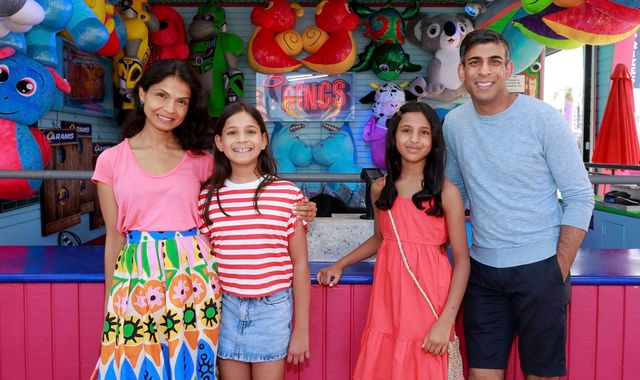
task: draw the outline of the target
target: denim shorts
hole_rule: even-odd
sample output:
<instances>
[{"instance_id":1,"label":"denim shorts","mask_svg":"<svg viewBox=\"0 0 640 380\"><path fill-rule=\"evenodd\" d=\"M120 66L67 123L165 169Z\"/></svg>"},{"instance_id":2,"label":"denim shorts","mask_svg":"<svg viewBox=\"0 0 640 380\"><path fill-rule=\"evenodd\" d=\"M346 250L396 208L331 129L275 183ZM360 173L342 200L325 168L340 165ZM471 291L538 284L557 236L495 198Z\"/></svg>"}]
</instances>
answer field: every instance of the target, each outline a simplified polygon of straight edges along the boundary
<instances>
[{"instance_id":1,"label":"denim shorts","mask_svg":"<svg viewBox=\"0 0 640 380\"><path fill-rule=\"evenodd\" d=\"M264 297L254 298L243 298L223 293L218 354L218 358L247 362L264 362L275 361L286 357L291 333L292 307L292 295L291 288Z\"/></svg>"}]
</instances>

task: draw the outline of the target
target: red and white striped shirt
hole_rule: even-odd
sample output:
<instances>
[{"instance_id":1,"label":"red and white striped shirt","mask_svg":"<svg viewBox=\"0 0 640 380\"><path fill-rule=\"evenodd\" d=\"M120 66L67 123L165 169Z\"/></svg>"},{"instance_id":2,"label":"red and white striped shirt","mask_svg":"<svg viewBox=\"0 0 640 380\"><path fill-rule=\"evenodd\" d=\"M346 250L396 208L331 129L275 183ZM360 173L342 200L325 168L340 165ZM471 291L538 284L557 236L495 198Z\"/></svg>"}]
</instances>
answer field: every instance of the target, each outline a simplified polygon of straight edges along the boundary
<instances>
[{"instance_id":1,"label":"red and white striped shirt","mask_svg":"<svg viewBox=\"0 0 640 380\"><path fill-rule=\"evenodd\" d=\"M217 259L221 286L224 292L240 297L262 297L292 287L293 268L288 248L288 240L293 234L298 221L293 213L293 205L302 199L303 195L299 188L290 182L281 180L276 180L261 190L258 200L259 213L255 210L254 197L256 189L262 178L249 183L237 184L227 180L220 190L220 203L226 215L221 211L214 192L208 211L204 209L208 186L201 192L198 201L198 211L201 216L207 211L212 224L207 226L203 217L200 231L210 238ZM307 223L302 224L307 229Z\"/></svg>"}]
</instances>

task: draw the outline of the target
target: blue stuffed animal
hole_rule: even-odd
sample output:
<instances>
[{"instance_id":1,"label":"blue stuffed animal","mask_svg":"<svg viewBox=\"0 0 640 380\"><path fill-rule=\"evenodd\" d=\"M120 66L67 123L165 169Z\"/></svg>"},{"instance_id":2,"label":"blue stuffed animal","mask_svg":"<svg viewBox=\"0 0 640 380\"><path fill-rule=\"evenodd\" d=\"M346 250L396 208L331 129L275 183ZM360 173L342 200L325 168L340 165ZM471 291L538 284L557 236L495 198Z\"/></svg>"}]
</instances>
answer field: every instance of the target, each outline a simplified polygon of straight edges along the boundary
<instances>
[{"instance_id":1,"label":"blue stuffed animal","mask_svg":"<svg viewBox=\"0 0 640 380\"><path fill-rule=\"evenodd\" d=\"M56 46L56 33L66 29L79 49L88 52L95 52L107 43L109 36L104 26L83 0L71 0L67 1L53 0L36 0L45 11L45 19L25 34L27 43L27 55L45 65L54 67L58 65Z\"/></svg>"},{"instance_id":2,"label":"blue stuffed animal","mask_svg":"<svg viewBox=\"0 0 640 380\"><path fill-rule=\"evenodd\" d=\"M327 137L310 145L300 138L299 131L304 128L304 124L294 124L287 129L280 123L275 121L275 127L272 133L270 146L274 157L278 165L278 171L284 173L296 173L298 168L306 167L314 163L326 167L328 173L345 174L360 173L361 169L356 163L357 156L355 143L348 123L344 123L342 128L326 123L320 125L330 132Z\"/></svg>"},{"instance_id":3,"label":"blue stuffed animal","mask_svg":"<svg viewBox=\"0 0 640 380\"><path fill-rule=\"evenodd\" d=\"M0 170L41 170L45 167L50 155L50 148L47 138L35 128L27 127L37 122L53 105L56 89L66 93L70 92L70 86L52 68L46 67L9 47L0 47L0 93L2 97L0 104L0 145L2 149L0 156ZM41 184L42 180L8 179L0 179L0 199L9 200L17 200L29 198L36 194Z\"/></svg>"}]
</instances>

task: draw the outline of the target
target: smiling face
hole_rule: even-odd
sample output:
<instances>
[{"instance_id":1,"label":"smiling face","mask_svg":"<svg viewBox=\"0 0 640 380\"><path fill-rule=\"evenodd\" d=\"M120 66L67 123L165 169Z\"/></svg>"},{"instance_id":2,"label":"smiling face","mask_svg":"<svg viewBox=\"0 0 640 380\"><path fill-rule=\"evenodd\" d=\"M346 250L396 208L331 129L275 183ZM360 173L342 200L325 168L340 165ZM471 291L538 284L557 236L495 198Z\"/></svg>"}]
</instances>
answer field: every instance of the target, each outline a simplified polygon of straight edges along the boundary
<instances>
[{"instance_id":1,"label":"smiling face","mask_svg":"<svg viewBox=\"0 0 640 380\"><path fill-rule=\"evenodd\" d=\"M191 97L191 90L188 84L173 75L153 85L149 86L148 90L139 89L139 99L144 103L143 107L146 118L145 128L153 128L162 131L169 132L180 126L183 122L189 109L189 104Z\"/></svg>"},{"instance_id":2,"label":"smiling face","mask_svg":"<svg viewBox=\"0 0 640 380\"><path fill-rule=\"evenodd\" d=\"M432 130L431 125L423 113L419 112L406 112L401 118L395 133L396 147L404 163L416 163L425 159L431 150L432 146Z\"/></svg>"},{"instance_id":3,"label":"smiling face","mask_svg":"<svg viewBox=\"0 0 640 380\"><path fill-rule=\"evenodd\" d=\"M220 135L215 136L216 147L228 158L234 171L241 168L246 168L251 169L254 173L258 162L258 158L260 154L267 146L267 134L261 130L260 126L252 116L245 111L234 114L227 119Z\"/></svg>"},{"instance_id":4,"label":"smiling face","mask_svg":"<svg viewBox=\"0 0 640 380\"><path fill-rule=\"evenodd\" d=\"M513 63L507 60L505 47L497 43L481 43L473 46L467 50L463 59L458 68L459 79L464 82L465 87L472 98L475 108L478 113L488 115L497 113L507 108L513 98L508 91L506 85L506 79L511 76L513 69Z\"/></svg>"}]
</instances>

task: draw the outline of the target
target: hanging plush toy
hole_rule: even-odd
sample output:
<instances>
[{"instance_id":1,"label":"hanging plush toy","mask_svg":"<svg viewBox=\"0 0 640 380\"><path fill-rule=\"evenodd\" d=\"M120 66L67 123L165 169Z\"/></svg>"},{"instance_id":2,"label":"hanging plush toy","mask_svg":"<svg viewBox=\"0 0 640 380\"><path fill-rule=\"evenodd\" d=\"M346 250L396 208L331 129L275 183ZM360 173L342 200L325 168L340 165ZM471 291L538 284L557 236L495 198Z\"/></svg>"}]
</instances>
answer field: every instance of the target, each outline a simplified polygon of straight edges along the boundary
<instances>
[{"instance_id":1,"label":"hanging plush toy","mask_svg":"<svg viewBox=\"0 0 640 380\"><path fill-rule=\"evenodd\" d=\"M403 72L418 72L422 66L410 63L410 56L404 51L403 46L405 42L404 29L404 21L410 19L418 13L420 6L419 1L415 0L413 6L406 8L404 12L400 13L389 4L378 10L374 10L363 5L353 2L353 6L357 14L365 20L366 29L363 36L371 38L371 42L366 46L364 52L359 54L359 62L350 69L356 72L364 71L371 69L380 80L389 81L394 80Z\"/></svg>"},{"instance_id":2,"label":"hanging plush toy","mask_svg":"<svg viewBox=\"0 0 640 380\"><path fill-rule=\"evenodd\" d=\"M285 173L295 173L297 168L306 167L314 163L324 166L329 173L360 173L361 168L355 164L357 158L355 144L351 130L347 122L341 128L329 123L322 123L321 127L330 132L327 136L311 145L300 138L299 131L304 128L305 124L293 124L287 129L279 122L275 122L275 126L271 136L271 142L270 146L274 157L278 165L278 171Z\"/></svg>"},{"instance_id":3,"label":"hanging plush toy","mask_svg":"<svg viewBox=\"0 0 640 380\"><path fill-rule=\"evenodd\" d=\"M606 45L618 42L634 34L640 26L640 9L625 6L609 0L586 0L583 4L562 10L542 17L543 22L556 33L569 39L592 45Z\"/></svg>"},{"instance_id":4,"label":"hanging plush toy","mask_svg":"<svg viewBox=\"0 0 640 380\"><path fill-rule=\"evenodd\" d=\"M453 101L466 93L457 71L460 61L459 48L463 38L474 29L472 23L466 16L451 14L440 14L430 17L422 12L419 16L410 20L407 27L407 37L410 42L418 46L426 52L432 54L432 58L429 63L426 78L419 77L413 80L409 87L416 96L439 101Z\"/></svg>"},{"instance_id":5,"label":"hanging plush toy","mask_svg":"<svg viewBox=\"0 0 640 380\"><path fill-rule=\"evenodd\" d=\"M121 109L125 111L132 110L135 108L133 97L133 91L137 82L143 74L143 69L149 56L149 34L158 30L159 26L159 21L150 11L146 0L122 0L120 7L124 21L127 34L127 40L123 51L117 54L114 58L114 81L122 100L122 104Z\"/></svg>"},{"instance_id":6,"label":"hanging plush toy","mask_svg":"<svg viewBox=\"0 0 640 380\"><path fill-rule=\"evenodd\" d=\"M62 30L66 30L80 50L88 52L94 52L106 44L109 37L102 23L86 4L81 0L60 1L56 0L37 0L45 11L45 19L25 34L27 45L27 55L45 65L55 67L59 64L56 39L56 34Z\"/></svg>"},{"instance_id":7,"label":"hanging plush toy","mask_svg":"<svg viewBox=\"0 0 640 380\"><path fill-rule=\"evenodd\" d=\"M208 100L209 116L218 117L226 104L234 102L244 96L244 74L238 70L237 58L244 50L244 44L238 35L227 32L226 20L224 9L212 2L200 6L189 27L189 33L191 40L191 49L190 62L197 72L203 88L208 94Z\"/></svg>"},{"instance_id":8,"label":"hanging plush toy","mask_svg":"<svg viewBox=\"0 0 640 380\"><path fill-rule=\"evenodd\" d=\"M123 21L114 5L110 4L105 0L88 0L87 3L98 19L102 22L109 37L107 41L96 53L101 56L114 56L124 48L127 39L126 28Z\"/></svg>"},{"instance_id":9,"label":"hanging plush toy","mask_svg":"<svg viewBox=\"0 0 640 380\"><path fill-rule=\"evenodd\" d=\"M151 47L151 51L147 66L160 59L177 59L184 60L189 57L189 49L186 38L184 22L181 15L171 7L163 5L159 5L153 7L153 14L159 19L159 29L150 34Z\"/></svg>"},{"instance_id":10,"label":"hanging plush toy","mask_svg":"<svg viewBox=\"0 0 640 380\"><path fill-rule=\"evenodd\" d=\"M34 0L3 0L0 4L0 38L4 37L11 32L22 33L26 32L36 25L40 23L44 20L45 14L44 9Z\"/></svg>"},{"instance_id":11,"label":"hanging plush toy","mask_svg":"<svg viewBox=\"0 0 640 380\"><path fill-rule=\"evenodd\" d=\"M47 164L50 154L50 147L47 138L35 128L28 127L42 117L52 106L55 98L54 93L56 89L66 93L70 92L70 87L52 68L44 66L9 47L0 47L0 93L4 99L0 102L0 145L2 149L0 156L0 170L42 170ZM17 200L30 198L37 193L42 181L34 179L0 179L0 199L7 200Z\"/></svg>"},{"instance_id":12,"label":"hanging plush toy","mask_svg":"<svg viewBox=\"0 0 640 380\"><path fill-rule=\"evenodd\" d=\"M375 166L386 171L385 153L387 128L386 126L387 120L397 113L401 106L408 100L415 100L416 98L412 93L402 88L407 84L402 85L398 85L394 83L387 83L380 86L376 84L372 83L374 90L359 100L362 104L368 104L373 103L372 110L373 114L367 122L364 128L363 140L369 143L370 147L372 161Z\"/></svg>"},{"instance_id":13,"label":"hanging plush toy","mask_svg":"<svg viewBox=\"0 0 640 380\"><path fill-rule=\"evenodd\" d=\"M291 3L287 0L271 0L263 5L256 6L251 13L251 21L256 27L248 43L247 59L250 66L257 72L272 74L290 72L299 68L303 64L292 57L300 53L303 48L302 38L299 33L294 30L297 18L304 15L304 9L297 3Z\"/></svg>"},{"instance_id":14,"label":"hanging plush toy","mask_svg":"<svg viewBox=\"0 0 640 380\"><path fill-rule=\"evenodd\" d=\"M514 17L513 26L515 27L527 37L545 46L557 49L572 49L580 47L584 45L582 42L569 39L556 33L543 22L543 17L557 12L564 9L554 4L551 4L538 13L526 15L519 15L522 17Z\"/></svg>"},{"instance_id":15,"label":"hanging plush toy","mask_svg":"<svg viewBox=\"0 0 640 380\"><path fill-rule=\"evenodd\" d=\"M346 0L323 0L315 8L315 18L316 26L308 28L303 32L303 49L312 54L300 61L307 67L312 70L332 75L336 75L344 72L351 68L357 58L357 50L355 41L352 34L353 30L357 29L359 22L358 14L353 13Z\"/></svg>"}]
</instances>

